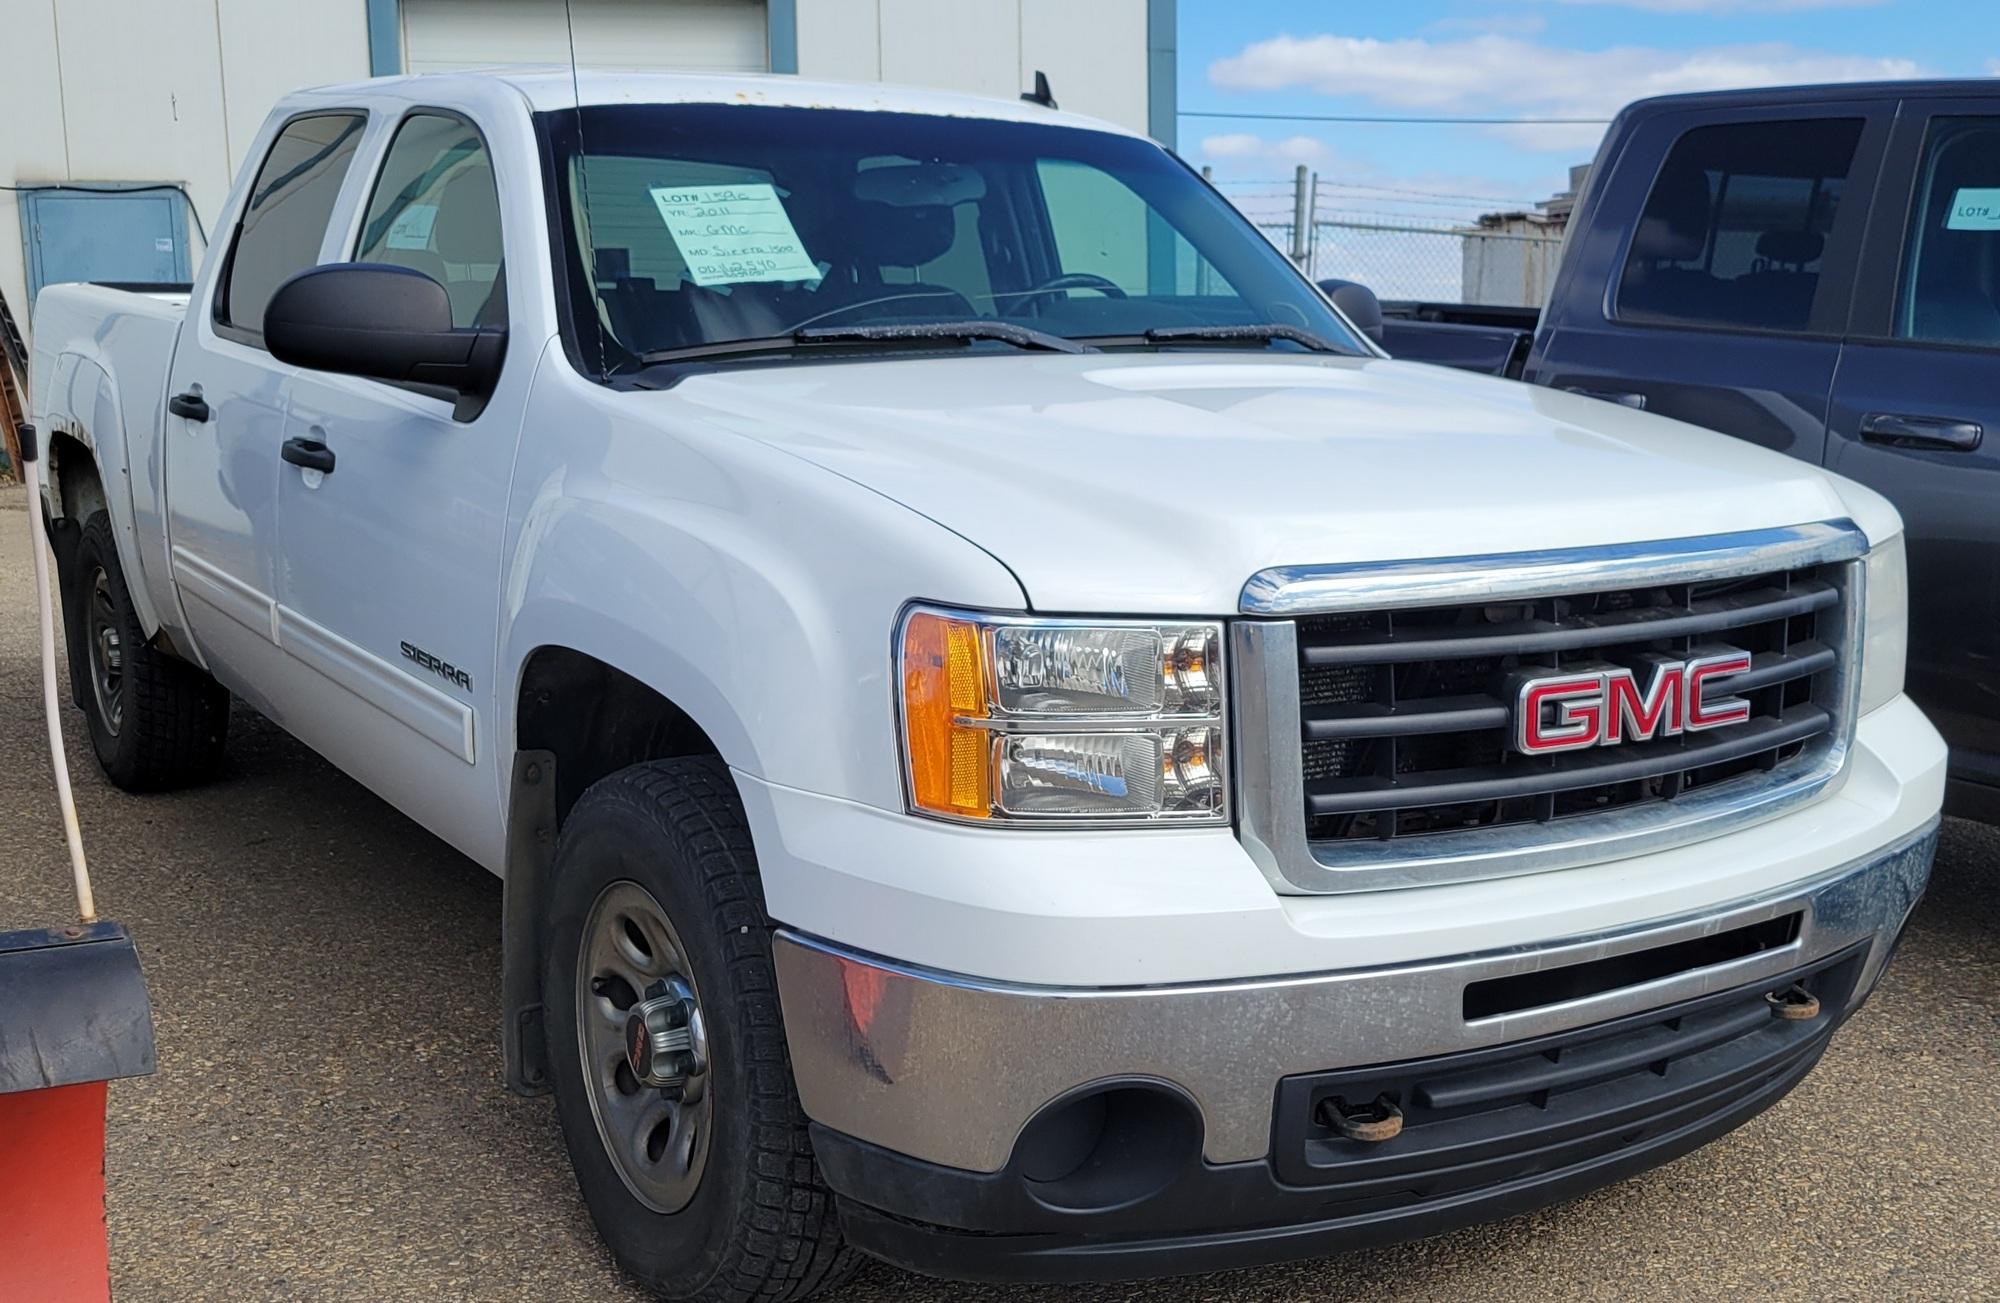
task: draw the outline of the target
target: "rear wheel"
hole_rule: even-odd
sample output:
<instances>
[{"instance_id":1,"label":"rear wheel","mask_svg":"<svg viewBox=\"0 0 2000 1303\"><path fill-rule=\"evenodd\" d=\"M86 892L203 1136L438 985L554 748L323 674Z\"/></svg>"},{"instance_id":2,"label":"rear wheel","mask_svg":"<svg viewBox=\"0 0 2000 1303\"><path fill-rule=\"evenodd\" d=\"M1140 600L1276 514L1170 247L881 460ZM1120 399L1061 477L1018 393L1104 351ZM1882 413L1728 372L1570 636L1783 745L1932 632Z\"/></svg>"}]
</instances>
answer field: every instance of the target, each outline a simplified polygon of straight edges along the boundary
<instances>
[{"instance_id":1,"label":"rear wheel","mask_svg":"<svg viewBox=\"0 0 2000 1303\"><path fill-rule=\"evenodd\" d=\"M554 865L543 964L545 1026L558 1113L579 1186L596 1225L624 1269L667 1298L715 1303L802 1299L845 1280L859 1260L841 1242L833 1201L816 1170L786 1051L761 890L744 814L726 768L711 758L684 758L634 765L591 786L566 818Z\"/></svg>"},{"instance_id":2,"label":"rear wheel","mask_svg":"<svg viewBox=\"0 0 2000 1303\"><path fill-rule=\"evenodd\" d=\"M83 523L64 609L82 644L71 664L89 679L75 694L84 708L95 752L103 769L118 787L134 792L160 790L208 781L220 770L228 722L229 694L202 670L150 645L139 623L118 560L108 514L100 510Z\"/></svg>"}]
</instances>

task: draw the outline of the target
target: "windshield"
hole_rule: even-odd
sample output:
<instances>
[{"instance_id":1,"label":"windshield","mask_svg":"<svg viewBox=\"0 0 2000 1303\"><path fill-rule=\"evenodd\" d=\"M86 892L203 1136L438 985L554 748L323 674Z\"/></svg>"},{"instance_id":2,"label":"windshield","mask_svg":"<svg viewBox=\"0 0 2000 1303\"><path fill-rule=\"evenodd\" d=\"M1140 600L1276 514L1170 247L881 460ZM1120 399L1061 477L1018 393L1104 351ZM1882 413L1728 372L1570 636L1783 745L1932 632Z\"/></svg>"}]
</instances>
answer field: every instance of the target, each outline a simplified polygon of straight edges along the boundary
<instances>
[{"instance_id":1,"label":"windshield","mask_svg":"<svg viewBox=\"0 0 2000 1303\"><path fill-rule=\"evenodd\" d=\"M1170 155L1144 139L1068 127L917 114L696 104L595 106L582 110L582 155L574 112L541 114L568 291L570 350L592 370L631 371L668 358L746 355L745 341L802 339L829 331L892 343L898 326L924 326L924 338L972 322L963 345L1003 349L1041 335L1127 347L1307 347L1299 339L1365 352L1321 298L1235 210ZM1290 329L1294 339L1249 332L1202 342L1203 328L1274 326Z\"/></svg>"}]
</instances>

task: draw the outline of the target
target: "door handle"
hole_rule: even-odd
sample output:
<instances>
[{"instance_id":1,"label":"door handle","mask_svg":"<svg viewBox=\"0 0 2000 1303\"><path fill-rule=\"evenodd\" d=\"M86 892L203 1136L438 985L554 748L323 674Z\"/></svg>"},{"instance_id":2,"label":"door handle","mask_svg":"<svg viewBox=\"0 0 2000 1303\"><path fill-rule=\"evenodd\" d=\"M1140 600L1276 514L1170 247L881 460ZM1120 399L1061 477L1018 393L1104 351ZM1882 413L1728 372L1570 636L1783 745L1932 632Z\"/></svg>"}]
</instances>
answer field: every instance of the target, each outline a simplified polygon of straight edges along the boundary
<instances>
[{"instance_id":1,"label":"door handle","mask_svg":"<svg viewBox=\"0 0 2000 1303\"><path fill-rule=\"evenodd\" d=\"M1984 429L1979 423L1953 419L1874 413L1865 417L1859 426L1863 441L1898 447L1969 451L1980 447Z\"/></svg>"},{"instance_id":2,"label":"door handle","mask_svg":"<svg viewBox=\"0 0 2000 1303\"><path fill-rule=\"evenodd\" d=\"M281 448L281 457L285 462L307 469L329 474L335 469L335 453L321 441L299 437L295 437L285 441Z\"/></svg>"},{"instance_id":3,"label":"door handle","mask_svg":"<svg viewBox=\"0 0 2000 1303\"><path fill-rule=\"evenodd\" d=\"M1644 410L1647 405L1647 397L1642 393L1598 390L1577 386L1566 386L1566 392L1611 403L1634 410Z\"/></svg>"},{"instance_id":4,"label":"door handle","mask_svg":"<svg viewBox=\"0 0 2000 1303\"><path fill-rule=\"evenodd\" d=\"M168 410L174 415L194 422L205 423L211 418L211 409L199 392L190 391L172 396L168 399Z\"/></svg>"}]
</instances>

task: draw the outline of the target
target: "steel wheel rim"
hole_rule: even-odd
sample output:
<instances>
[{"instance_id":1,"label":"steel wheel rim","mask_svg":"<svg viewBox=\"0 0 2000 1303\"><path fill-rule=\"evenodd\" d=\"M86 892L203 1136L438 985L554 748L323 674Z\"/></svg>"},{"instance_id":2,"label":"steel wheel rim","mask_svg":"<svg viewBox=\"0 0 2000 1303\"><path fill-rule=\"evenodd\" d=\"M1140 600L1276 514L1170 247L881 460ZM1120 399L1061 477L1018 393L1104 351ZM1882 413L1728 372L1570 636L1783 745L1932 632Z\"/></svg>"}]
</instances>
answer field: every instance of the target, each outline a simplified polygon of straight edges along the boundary
<instances>
[{"instance_id":1,"label":"steel wheel rim","mask_svg":"<svg viewBox=\"0 0 2000 1303\"><path fill-rule=\"evenodd\" d=\"M122 638L108 573L101 566L92 575L87 626L87 643L91 686L99 720L110 735L116 737L122 728L123 687L124 683Z\"/></svg>"},{"instance_id":2,"label":"steel wheel rim","mask_svg":"<svg viewBox=\"0 0 2000 1303\"><path fill-rule=\"evenodd\" d=\"M649 1208L663 1214L677 1212L693 1197L705 1169L713 1127L713 1105L706 1070L690 1078L678 1097L643 1085L632 1071L627 1042L627 1014L649 987L678 979L699 1007L698 989L675 928L651 893L633 881L610 883L598 896L587 915L579 951L576 990L578 1046L586 1091L602 1146L630 1193ZM709 1052L703 1035L702 1058Z\"/></svg>"}]
</instances>

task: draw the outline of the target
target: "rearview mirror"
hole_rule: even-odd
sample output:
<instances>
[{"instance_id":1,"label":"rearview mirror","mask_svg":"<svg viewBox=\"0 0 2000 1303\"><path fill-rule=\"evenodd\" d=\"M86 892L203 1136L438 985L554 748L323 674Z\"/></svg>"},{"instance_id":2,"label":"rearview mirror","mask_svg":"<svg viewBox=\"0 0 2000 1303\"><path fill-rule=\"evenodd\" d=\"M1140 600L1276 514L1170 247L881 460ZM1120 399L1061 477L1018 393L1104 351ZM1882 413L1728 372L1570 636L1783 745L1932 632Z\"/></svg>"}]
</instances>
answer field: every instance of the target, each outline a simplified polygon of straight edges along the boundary
<instances>
[{"instance_id":1,"label":"rearview mirror","mask_svg":"<svg viewBox=\"0 0 2000 1303\"><path fill-rule=\"evenodd\" d=\"M272 297L264 314L264 343L276 359L305 368L354 375L447 393L457 398L459 420L475 414L498 380L507 332L489 328L455 329L445 286L417 270L383 264L351 263L314 267L287 280Z\"/></svg>"},{"instance_id":2,"label":"rearview mirror","mask_svg":"<svg viewBox=\"0 0 2000 1303\"><path fill-rule=\"evenodd\" d=\"M1339 279L1327 279L1316 282L1353 325L1374 342L1381 345L1384 337L1382 309L1376 295L1367 287L1356 282Z\"/></svg>"}]
</instances>

